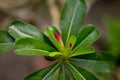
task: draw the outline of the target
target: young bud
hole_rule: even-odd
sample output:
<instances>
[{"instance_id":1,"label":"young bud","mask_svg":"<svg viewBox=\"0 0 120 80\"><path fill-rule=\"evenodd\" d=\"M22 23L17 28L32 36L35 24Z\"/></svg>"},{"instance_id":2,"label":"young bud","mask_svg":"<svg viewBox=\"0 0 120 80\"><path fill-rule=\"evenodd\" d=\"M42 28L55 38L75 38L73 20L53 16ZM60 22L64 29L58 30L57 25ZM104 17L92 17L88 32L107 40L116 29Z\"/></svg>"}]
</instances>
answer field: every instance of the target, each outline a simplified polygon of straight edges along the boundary
<instances>
[{"instance_id":1,"label":"young bud","mask_svg":"<svg viewBox=\"0 0 120 80\"><path fill-rule=\"evenodd\" d=\"M70 42L69 47L72 48L72 43L71 44Z\"/></svg>"},{"instance_id":2,"label":"young bud","mask_svg":"<svg viewBox=\"0 0 120 80\"><path fill-rule=\"evenodd\" d=\"M57 40L57 41L61 41L61 37L58 33L54 33L54 35Z\"/></svg>"},{"instance_id":3,"label":"young bud","mask_svg":"<svg viewBox=\"0 0 120 80\"><path fill-rule=\"evenodd\" d=\"M60 44L63 48L64 47L63 44L61 36L57 33L54 33L54 35L56 39Z\"/></svg>"}]
</instances>

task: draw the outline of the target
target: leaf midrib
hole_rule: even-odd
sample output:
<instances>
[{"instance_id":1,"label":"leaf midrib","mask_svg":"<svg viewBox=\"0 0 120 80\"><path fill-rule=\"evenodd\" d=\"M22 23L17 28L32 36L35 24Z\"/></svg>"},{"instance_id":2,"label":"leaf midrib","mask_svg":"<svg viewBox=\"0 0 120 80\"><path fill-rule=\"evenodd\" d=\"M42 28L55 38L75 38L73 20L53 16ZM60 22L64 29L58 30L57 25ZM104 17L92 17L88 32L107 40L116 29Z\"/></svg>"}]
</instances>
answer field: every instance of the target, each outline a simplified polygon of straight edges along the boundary
<instances>
[{"instance_id":1,"label":"leaf midrib","mask_svg":"<svg viewBox=\"0 0 120 80\"><path fill-rule=\"evenodd\" d=\"M68 33L67 36L66 40L67 38L66 43L66 47L67 45L70 34L73 23L76 11L77 11L77 7L79 3L80 2L76 1L77 5L76 3L75 9L73 13L71 21L70 20L71 24L70 22Z\"/></svg>"},{"instance_id":2,"label":"leaf midrib","mask_svg":"<svg viewBox=\"0 0 120 80\"><path fill-rule=\"evenodd\" d=\"M81 66L82 65L76 64L74 64L84 69L95 76L98 80L99 79L98 75L94 74L96 73L86 68ZM73 61L72 63L74 63Z\"/></svg>"},{"instance_id":3,"label":"leaf midrib","mask_svg":"<svg viewBox=\"0 0 120 80\"><path fill-rule=\"evenodd\" d=\"M64 76L63 80L65 80L65 74L64 65L62 65L63 76Z\"/></svg>"},{"instance_id":4,"label":"leaf midrib","mask_svg":"<svg viewBox=\"0 0 120 80\"><path fill-rule=\"evenodd\" d=\"M80 74L82 73L80 73L69 63L68 63L78 74L79 75L85 80L87 80Z\"/></svg>"},{"instance_id":5,"label":"leaf midrib","mask_svg":"<svg viewBox=\"0 0 120 80\"><path fill-rule=\"evenodd\" d=\"M31 35L27 33L23 32L22 31L17 29L18 28L13 28L16 27L12 25L10 28L11 31L11 28L14 32L18 32L18 35L23 37L24 36L31 37L32 38L36 38ZM11 32L10 33L11 35Z\"/></svg>"},{"instance_id":6,"label":"leaf midrib","mask_svg":"<svg viewBox=\"0 0 120 80\"><path fill-rule=\"evenodd\" d=\"M27 48L29 49L25 48L27 49L16 49L15 51L27 50L36 51L40 51L45 53L47 53L43 55L45 56L49 56L48 55L50 52L44 50L36 49L31 49ZM40 53L40 55L41 55L41 54Z\"/></svg>"},{"instance_id":7,"label":"leaf midrib","mask_svg":"<svg viewBox=\"0 0 120 80\"><path fill-rule=\"evenodd\" d=\"M53 68L52 68L50 72L46 74L46 76L44 76L42 80L45 80L47 76L49 76L58 66L60 63L59 63Z\"/></svg>"},{"instance_id":8,"label":"leaf midrib","mask_svg":"<svg viewBox=\"0 0 120 80\"><path fill-rule=\"evenodd\" d=\"M97 30L95 28L83 41L75 48L74 48L72 52L73 52L83 43L84 43L85 40L88 39L89 36Z\"/></svg>"}]
</instances>

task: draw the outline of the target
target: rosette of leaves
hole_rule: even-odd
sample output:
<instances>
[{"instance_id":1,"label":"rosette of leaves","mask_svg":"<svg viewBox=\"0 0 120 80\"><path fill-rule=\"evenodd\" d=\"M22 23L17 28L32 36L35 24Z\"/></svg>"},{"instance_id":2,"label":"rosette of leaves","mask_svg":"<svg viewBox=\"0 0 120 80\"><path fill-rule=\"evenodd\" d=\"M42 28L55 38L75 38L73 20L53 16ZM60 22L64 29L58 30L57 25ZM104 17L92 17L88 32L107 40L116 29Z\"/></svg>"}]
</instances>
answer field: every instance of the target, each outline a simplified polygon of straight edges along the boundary
<instances>
[{"instance_id":1,"label":"rosette of leaves","mask_svg":"<svg viewBox=\"0 0 120 80\"><path fill-rule=\"evenodd\" d=\"M0 45L5 42L9 45L2 44L7 47L6 50L0 52L4 52L9 50L13 47L16 54L21 55L40 55L45 56L48 60L48 58L56 61L55 62L55 63L50 66L46 68L41 69L34 73L26 77L24 80L100 80L100 77L95 73L107 73L111 71L113 67L113 64L108 61L105 57L109 57L104 55L106 54L100 54L98 55L94 53L94 48L90 45L92 44L99 38L100 34L99 30L94 26L90 24L83 27L82 28L82 23L85 16L86 10L86 5L84 0L67 0L63 8L60 21L61 31L60 33L54 26L48 26L45 31L46 33L47 34L43 34L40 30L29 24L19 20L16 20L12 22L8 30L9 35L7 33L3 31L4 32L1 31L2 34L6 34L8 35L3 35L2 40L0 43ZM15 40L14 44L11 39L15 39ZM3 49L1 48L0 48L1 51Z\"/></svg>"}]
</instances>

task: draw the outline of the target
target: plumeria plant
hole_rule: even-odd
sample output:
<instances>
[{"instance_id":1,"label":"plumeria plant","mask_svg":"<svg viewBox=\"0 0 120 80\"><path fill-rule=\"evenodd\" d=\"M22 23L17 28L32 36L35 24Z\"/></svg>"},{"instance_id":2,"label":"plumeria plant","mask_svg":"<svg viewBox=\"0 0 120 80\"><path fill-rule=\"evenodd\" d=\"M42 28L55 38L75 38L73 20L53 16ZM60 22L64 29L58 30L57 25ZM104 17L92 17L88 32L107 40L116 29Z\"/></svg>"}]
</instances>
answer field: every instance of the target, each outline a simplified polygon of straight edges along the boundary
<instances>
[{"instance_id":1,"label":"plumeria plant","mask_svg":"<svg viewBox=\"0 0 120 80\"><path fill-rule=\"evenodd\" d=\"M82 27L82 23L84 19L86 12L86 5L84 0L67 0L63 8L62 15L61 13L60 23L61 31L58 31L55 26L50 26L46 27L45 34L35 27L29 24L19 20L16 20L12 22L7 31L1 30L0 31L0 53L3 53L8 51L12 49L14 49L15 53L19 55L40 55L45 56L46 59L55 61L55 63L48 67L41 69L23 79L26 80L100 80L101 78L96 74L101 73L109 73L113 68L113 63L109 62L108 55L104 53L98 54L96 54L92 45L100 36L100 33L98 29L93 25L89 24Z\"/></svg>"}]
</instances>

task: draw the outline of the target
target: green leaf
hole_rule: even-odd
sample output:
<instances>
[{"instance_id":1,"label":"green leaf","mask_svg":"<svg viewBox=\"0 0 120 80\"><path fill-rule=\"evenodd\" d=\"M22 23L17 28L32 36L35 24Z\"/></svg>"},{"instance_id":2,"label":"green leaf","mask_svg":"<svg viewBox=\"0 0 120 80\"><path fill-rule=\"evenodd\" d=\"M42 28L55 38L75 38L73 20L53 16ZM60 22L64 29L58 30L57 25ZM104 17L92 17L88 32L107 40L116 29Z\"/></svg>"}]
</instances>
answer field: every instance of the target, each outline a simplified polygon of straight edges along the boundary
<instances>
[{"instance_id":1,"label":"green leaf","mask_svg":"<svg viewBox=\"0 0 120 80\"><path fill-rule=\"evenodd\" d=\"M42 41L38 40L34 38L24 38L17 40L15 44L15 50L16 54L23 55L41 55L48 56L50 52L55 51L55 49L53 49L53 48Z\"/></svg>"},{"instance_id":2,"label":"green leaf","mask_svg":"<svg viewBox=\"0 0 120 80\"><path fill-rule=\"evenodd\" d=\"M82 74L72 65L69 63L68 64L69 68L73 75L75 79L73 80L86 80Z\"/></svg>"},{"instance_id":3,"label":"green leaf","mask_svg":"<svg viewBox=\"0 0 120 80\"><path fill-rule=\"evenodd\" d=\"M75 35L76 36L77 35L82 24L83 20L85 16L86 10L86 5L84 0L67 0L64 6L61 16L60 23L62 34L63 41L66 46L67 46L68 40L71 35Z\"/></svg>"},{"instance_id":4,"label":"green leaf","mask_svg":"<svg viewBox=\"0 0 120 80\"><path fill-rule=\"evenodd\" d=\"M62 50L63 45L60 43L62 42L60 42L56 39L54 34L57 33L59 34L58 30L53 26L50 26L46 28L46 31L47 35L51 41L56 47L59 51L63 51Z\"/></svg>"},{"instance_id":5,"label":"green leaf","mask_svg":"<svg viewBox=\"0 0 120 80\"><path fill-rule=\"evenodd\" d=\"M8 31L0 30L0 53L3 53L8 51L12 49L13 48L13 44L14 40L13 39L7 32Z\"/></svg>"},{"instance_id":6,"label":"green leaf","mask_svg":"<svg viewBox=\"0 0 120 80\"><path fill-rule=\"evenodd\" d=\"M31 38L35 38L41 40L54 47L52 43L50 41L40 30L33 26L29 24L19 20L14 20L16 21L13 21L9 27L9 34L17 40L23 38L30 37Z\"/></svg>"},{"instance_id":7,"label":"green leaf","mask_svg":"<svg viewBox=\"0 0 120 80\"><path fill-rule=\"evenodd\" d=\"M62 63L62 66L61 64L59 74L57 80L73 80L73 78L69 71L68 70L66 65L64 64L66 63Z\"/></svg>"},{"instance_id":8,"label":"green leaf","mask_svg":"<svg viewBox=\"0 0 120 80\"><path fill-rule=\"evenodd\" d=\"M89 71L77 65L72 63L68 63L69 67L69 68L73 74L75 79L76 80L101 80L97 78L94 74L95 73L92 73ZM81 76L81 77L80 78L80 76Z\"/></svg>"},{"instance_id":9,"label":"green leaf","mask_svg":"<svg viewBox=\"0 0 120 80\"><path fill-rule=\"evenodd\" d=\"M81 47L85 47L89 46L93 43L99 38L100 34L101 33L97 30L99 29L97 29L92 25L88 25L86 26L80 30L80 32L78 34L77 40L75 45L75 49L74 47L73 51L77 50L77 48Z\"/></svg>"},{"instance_id":10,"label":"green leaf","mask_svg":"<svg viewBox=\"0 0 120 80\"><path fill-rule=\"evenodd\" d=\"M52 57L63 55L59 52L52 52L48 55L51 57Z\"/></svg>"},{"instance_id":11,"label":"green leaf","mask_svg":"<svg viewBox=\"0 0 120 80\"><path fill-rule=\"evenodd\" d=\"M58 70L60 65L62 64L58 63L56 64L54 64L46 68L42 69L41 69L38 71L30 75L23 80L54 80L56 75L56 71Z\"/></svg>"},{"instance_id":12,"label":"green leaf","mask_svg":"<svg viewBox=\"0 0 120 80\"><path fill-rule=\"evenodd\" d=\"M92 53L94 52L94 48L92 47L80 47L78 48L73 52L70 54L70 57L74 57L75 56L87 54Z\"/></svg>"},{"instance_id":13,"label":"green leaf","mask_svg":"<svg viewBox=\"0 0 120 80\"><path fill-rule=\"evenodd\" d=\"M76 60L76 58L71 58L72 61L77 64L84 68L89 70L92 71L99 73L108 73L112 71L114 67L114 63L110 61L105 60L105 58L104 60L105 56L104 58L105 54L103 54L100 56L93 53L91 54L89 54L78 56ZM110 56L106 56L106 59L109 57Z\"/></svg>"},{"instance_id":14,"label":"green leaf","mask_svg":"<svg viewBox=\"0 0 120 80\"><path fill-rule=\"evenodd\" d=\"M112 55L107 52L100 52L98 53L87 54L83 55L77 56L74 58L83 59L92 60L105 61L110 62L114 62L116 58Z\"/></svg>"},{"instance_id":15,"label":"green leaf","mask_svg":"<svg viewBox=\"0 0 120 80\"><path fill-rule=\"evenodd\" d=\"M27 37L36 38L40 40L43 40L44 35L42 34L40 30L29 24L19 20L14 20L16 21L13 21L9 27L9 34L13 36L16 40Z\"/></svg>"}]
</instances>

